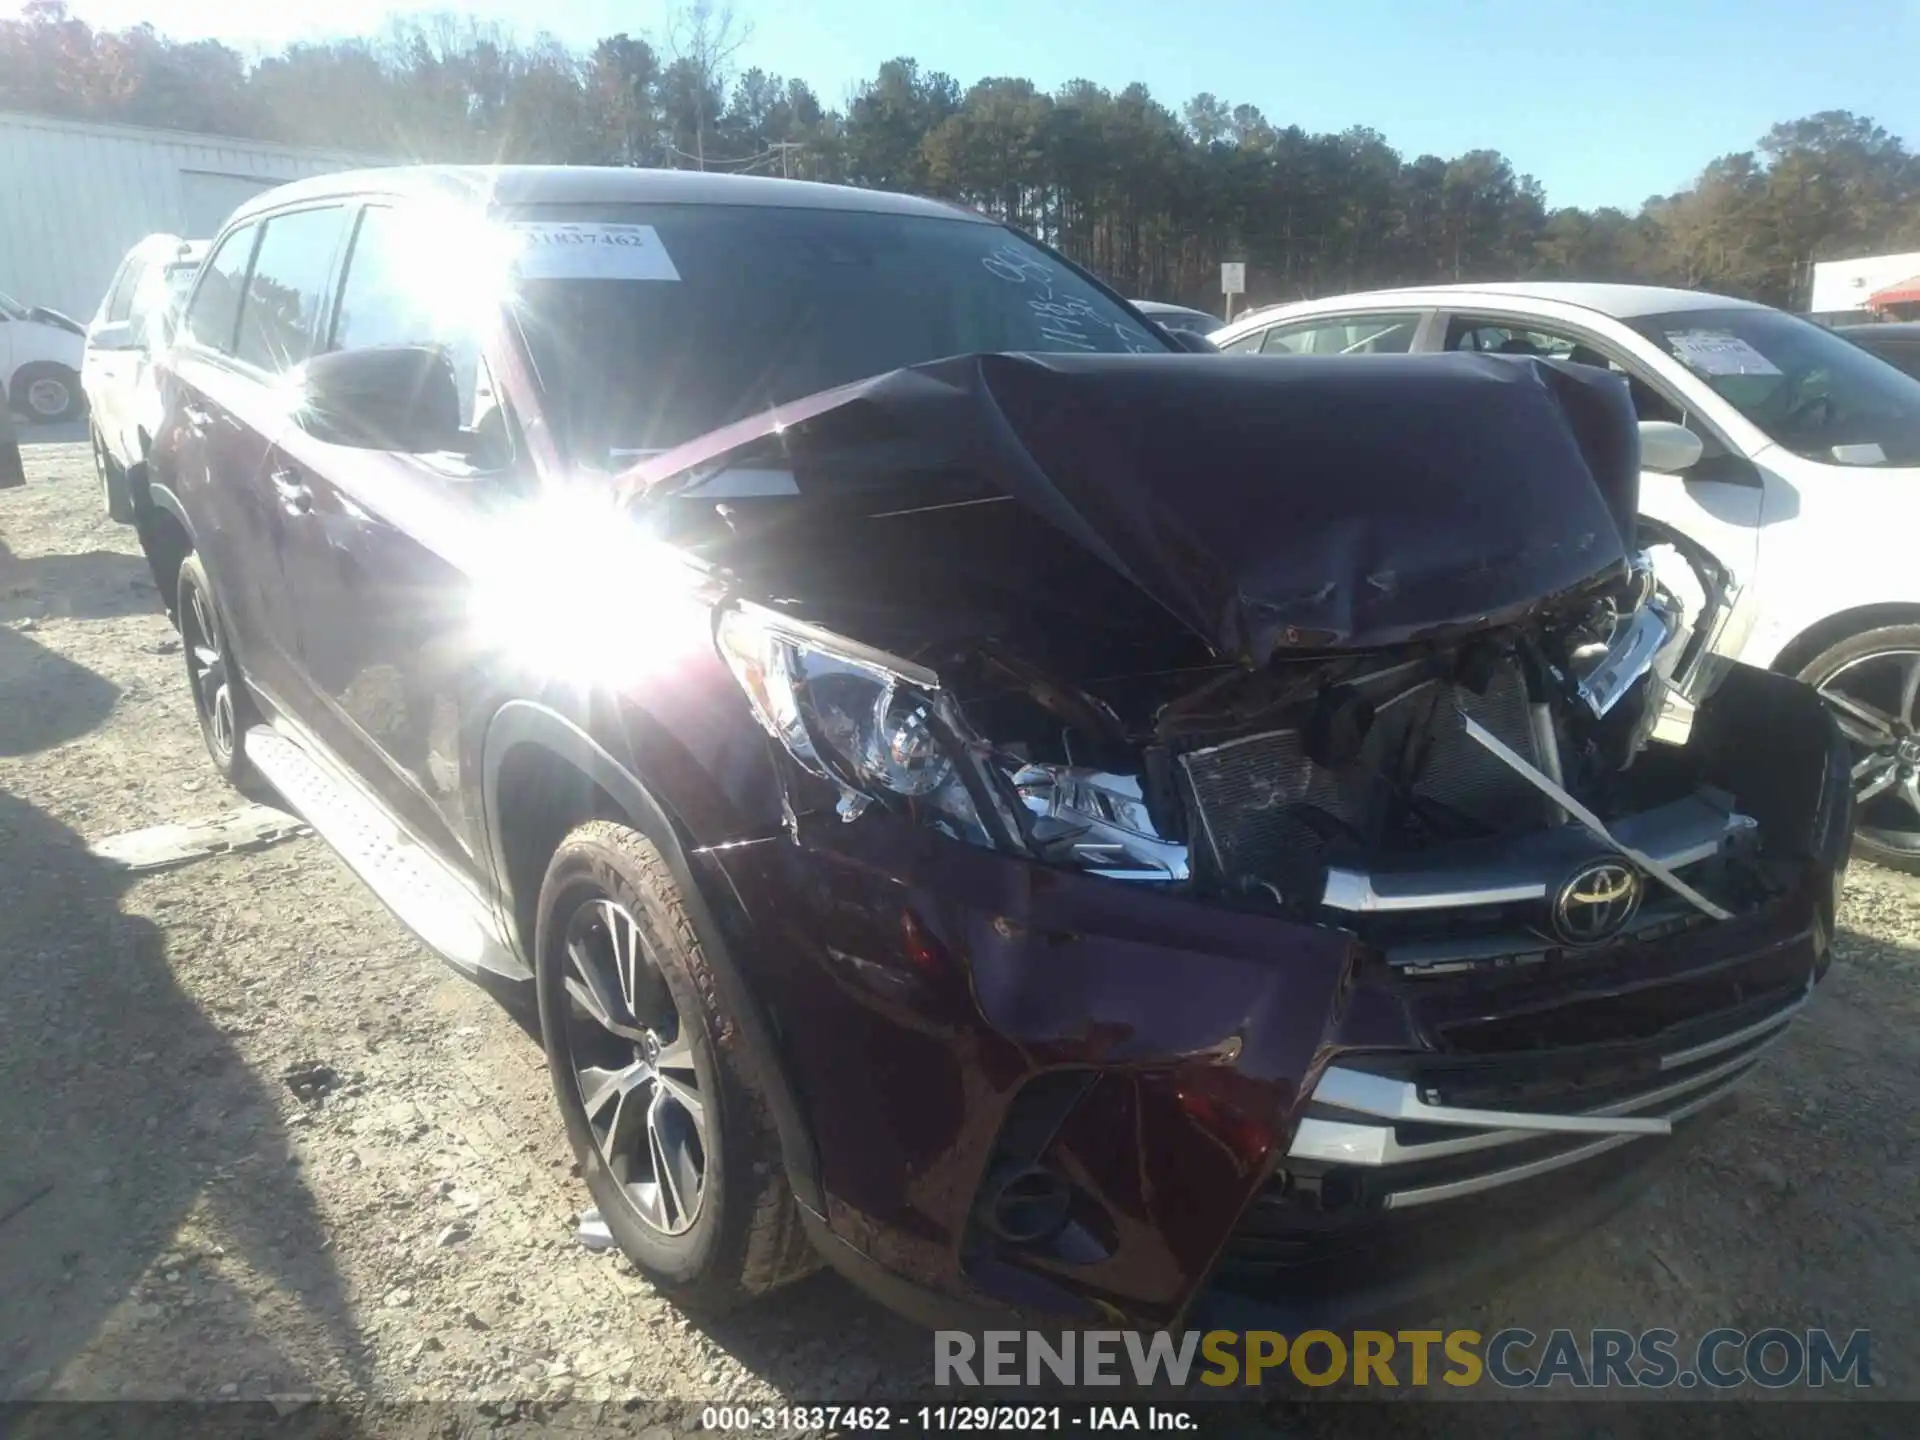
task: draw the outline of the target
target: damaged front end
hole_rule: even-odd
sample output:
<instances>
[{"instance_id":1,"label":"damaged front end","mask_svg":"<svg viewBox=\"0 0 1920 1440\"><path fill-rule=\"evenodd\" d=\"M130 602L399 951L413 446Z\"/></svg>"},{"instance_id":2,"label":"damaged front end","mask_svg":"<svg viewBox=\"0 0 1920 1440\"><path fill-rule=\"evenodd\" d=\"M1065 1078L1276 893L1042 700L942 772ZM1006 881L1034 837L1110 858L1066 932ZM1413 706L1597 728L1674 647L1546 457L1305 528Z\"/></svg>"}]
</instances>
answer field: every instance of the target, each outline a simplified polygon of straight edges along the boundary
<instances>
[{"instance_id":1,"label":"damaged front end","mask_svg":"<svg viewBox=\"0 0 1920 1440\"><path fill-rule=\"evenodd\" d=\"M1849 819L1845 753L1824 710L1803 686L1720 661L1712 644L1734 598L1711 555L1635 516L1637 455L1624 387L1580 367L1498 360L1244 367L983 357L886 376L657 464L645 505L659 533L708 562L732 592L716 617L718 647L777 749L790 841L727 866L756 923L817 963L834 995L774 976L804 1073L848 1074L813 1026L942 1094L923 1137L900 1138L897 1106L823 1079L812 1097L870 1122L823 1123L836 1230L868 1256L950 1295L1162 1324L1193 1305L1206 1278L1244 1294L1303 1294L1331 1241L1596 1157L1700 1109L1750 1066L1824 970ZM1687 565L1706 601L1690 614L1659 575Z\"/></svg>"}]
</instances>

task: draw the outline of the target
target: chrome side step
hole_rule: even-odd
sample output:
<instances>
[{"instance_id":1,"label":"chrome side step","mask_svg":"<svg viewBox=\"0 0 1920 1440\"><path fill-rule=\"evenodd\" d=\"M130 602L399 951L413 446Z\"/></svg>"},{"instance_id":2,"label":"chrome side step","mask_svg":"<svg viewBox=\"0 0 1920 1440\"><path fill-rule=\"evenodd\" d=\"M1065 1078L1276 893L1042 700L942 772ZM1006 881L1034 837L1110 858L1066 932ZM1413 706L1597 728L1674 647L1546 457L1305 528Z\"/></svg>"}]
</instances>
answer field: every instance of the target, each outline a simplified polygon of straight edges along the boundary
<instances>
[{"instance_id":1,"label":"chrome side step","mask_svg":"<svg viewBox=\"0 0 1920 1440\"><path fill-rule=\"evenodd\" d=\"M257 725L246 732L245 756L410 931L453 966L467 972L486 971L518 981L531 976L501 932L491 904L428 849L415 841L348 777L308 747L269 726Z\"/></svg>"}]
</instances>

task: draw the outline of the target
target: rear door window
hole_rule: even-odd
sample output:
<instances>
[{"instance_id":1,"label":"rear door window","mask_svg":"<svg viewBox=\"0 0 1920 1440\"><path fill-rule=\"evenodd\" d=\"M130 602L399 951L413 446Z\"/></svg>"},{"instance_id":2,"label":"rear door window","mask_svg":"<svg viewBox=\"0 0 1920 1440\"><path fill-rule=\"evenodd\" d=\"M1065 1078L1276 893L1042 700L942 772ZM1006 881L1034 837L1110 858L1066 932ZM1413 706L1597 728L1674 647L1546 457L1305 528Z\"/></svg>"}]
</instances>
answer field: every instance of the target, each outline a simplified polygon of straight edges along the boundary
<instances>
[{"instance_id":1,"label":"rear door window","mask_svg":"<svg viewBox=\"0 0 1920 1440\"><path fill-rule=\"evenodd\" d=\"M242 295L260 228L250 224L232 231L220 244L206 263L202 280L193 293L185 319L185 331L195 343L224 354L232 354Z\"/></svg>"},{"instance_id":2,"label":"rear door window","mask_svg":"<svg viewBox=\"0 0 1920 1440\"><path fill-rule=\"evenodd\" d=\"M313 353L338 249L343 236L347 212L336 206L280 214L267 219L246 289L239 319L236 357L266 372L277 373L305 362Z\"/></svg>"}]
</instances>

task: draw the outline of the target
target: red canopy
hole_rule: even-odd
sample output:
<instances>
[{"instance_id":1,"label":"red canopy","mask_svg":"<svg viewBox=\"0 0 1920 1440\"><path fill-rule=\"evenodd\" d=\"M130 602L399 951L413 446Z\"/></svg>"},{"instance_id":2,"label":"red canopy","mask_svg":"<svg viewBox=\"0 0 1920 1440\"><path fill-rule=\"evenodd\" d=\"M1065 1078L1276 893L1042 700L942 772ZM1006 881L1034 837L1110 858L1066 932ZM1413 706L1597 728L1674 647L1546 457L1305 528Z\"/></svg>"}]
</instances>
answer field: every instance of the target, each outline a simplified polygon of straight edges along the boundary
<instances>
[{"instance_id":1,"label":"red canopy","mask_svg":"<svg viewBox=\"0 0 1920 1440\"><path fill-rule=\"evenodd\" d=\"M1898 304L1920 303L1920 273L1876 292L1869 298L1869 307L1876 308Z\"/></svg>"}]
</instances>

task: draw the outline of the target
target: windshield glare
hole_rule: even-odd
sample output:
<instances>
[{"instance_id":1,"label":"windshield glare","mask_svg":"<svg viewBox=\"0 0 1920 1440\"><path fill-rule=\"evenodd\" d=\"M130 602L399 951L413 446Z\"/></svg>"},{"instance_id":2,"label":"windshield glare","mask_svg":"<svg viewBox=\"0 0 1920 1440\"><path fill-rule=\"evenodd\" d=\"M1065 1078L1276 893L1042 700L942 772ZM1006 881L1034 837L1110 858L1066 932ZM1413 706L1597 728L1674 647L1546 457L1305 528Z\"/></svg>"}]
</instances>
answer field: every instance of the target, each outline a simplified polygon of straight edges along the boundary
<instances>
[{"instance_id":1,"label":"windshield glare","mask_svg":"<svg viewBox=\"0 0 1920 1440\"><path fill-rule=\"evenodd\" d=\"M539 267L515 283L515 310L544 389L580 460L607 465L674 446L754 412L901 367L974 352L1164 352L1168 346L1107 295L1040 249L1001 226L965 220L852 211L704 206L570 206L515 213L506 222L650 227L659 249L629 266L629 277L604 275L607 265L586 259Z\"/></svg>"},{"instance_id":2,"label":"windshield glare","mask_svg":"<svg viewBox=\"0 0 1920 1440\"><path fill-rule=\"evenodd\" d=\"M1920 382L1822 327L1778 311L1742 308L1695 311L1652 316L1632 322L1636 328L1701 378L1776 443L1799 456L1834 464L1875 466L1920 464Z\"/></svg>"}]
</instances>

